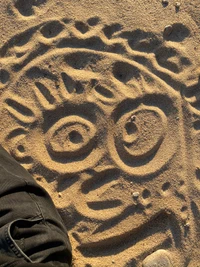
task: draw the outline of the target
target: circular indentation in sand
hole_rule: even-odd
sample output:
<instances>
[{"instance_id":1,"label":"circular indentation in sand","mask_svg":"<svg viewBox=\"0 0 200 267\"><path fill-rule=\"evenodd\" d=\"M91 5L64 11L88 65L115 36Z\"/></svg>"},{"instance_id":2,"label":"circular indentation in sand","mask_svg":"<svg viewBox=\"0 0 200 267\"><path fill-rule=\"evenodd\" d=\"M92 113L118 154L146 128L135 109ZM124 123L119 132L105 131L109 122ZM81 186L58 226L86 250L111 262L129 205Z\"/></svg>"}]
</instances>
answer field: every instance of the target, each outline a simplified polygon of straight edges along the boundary
<instances>
[{"instance_id":1,"label":"circular indentation in sand","mask_svg":"<svg viewBox=\"0 0 200 267\"><path fill-rule=\"evenodd\" d=\"M83 138L81 134L77 131L74 130L70 132L69 135L69 139L72 143L76 144L81 143L83 142Z\"/></svg>"},{"instance_id":2,"label":"circular indentation in sand","mask_svg":"<svg viewBox=\"0 0 200 267\"><path fill-rule=\"evenodd\" d=\"M136 124L132 122L128 122L125 126L126 131L128 135L132 135L137 134L137 128Z\"/></svg>"},{"instance_id":3,"label":"circular indentation in sand","mask_svg":"<svg viewBox=\"0 0 200 267\"><path fill-rule=\"evenodd\" d=\"M23 145L19 145L17 148L19 152L23 153L24 151L25 153L25 149Z\"/></svg>"},{"instance_id":4,"label":"circular indentation in sand","mask_svg":"<svg viewBox=\"0 0 200 267\"><path fill-rule=\"evenodd\" d=\"M42 177L41 176L37 176L36 179L39 183L40 182L42 181Z\"/></svg>"},{"instance_id":5,"label":"circular indentation in sand","mask_svg":"<svg viewBox=\"0 0 200 267\"><path fill-rule=\"evenodd\" d=\"M123 62L116 62L113 67L113 74L116 79L123 83L127 83L130 80L134 78L135 79L140 78L139 71L137 68L127 63Z\"/></svg>"},{"instance_id":6,"label":"circular indentation in sand","mask_svg":"<svg viewBox=\"0 0 200 267\"><path fill-rule=\"evenodd\" d=\"M146 209L151 209L153 207L152 203L150 203L146 205Z\"/></svg>"},{"instance_id":7,"label":"circular indentation in sand","mask_svg":"<svg viewBox=\"0 0 200 267\"><path fill-rule=\"evenodd\" d=\"M46 25L42 27L41 31L42 35L46 38L52 38L56 36L62 31L64 27L60 22L56 21L53 21L46 24Z\"/></svg>"},{"instance_id":8,"label":"circular indentation in sand","mask_svg":"<svg viewBox=\"0 0 200 267\"><path fill-rule=\"evenodd\" d=\"M0 72L0 83L5 84L7 83L10 77L10 74L8 73L9 72L3 69L1 69Z\"/></svg>"},{"instance_id":9,"label":"circular indentation in sand","mask_svg":"<svg viewBox=\"0 0 200 267\"><path fill-rule=\"evenodd\" d=\"M143 200L144 199L146 199L150 197L151 196L151 192L147 189L144 189L142 193Z\"/></svg>"},{"instance_id":10,"label":"circular indentation in sand","mask_svg":"<svg viewBox=\"0 0 200 267\"><path fill-rule=\"evenodd\" d=\"M108 89L105 87L98 84L99 85L95 86L95 91L103 97L109 99L114 97L113 93Z\"/></svg>"},{"instance_id":11,"label":"circular indentation in sand","mask_svg":"<svg viewBox=\"0 0 200 267\"><path fill-rule=\"evenodd\" d=\"M83 34L85 34L89 29L87 25L88 24L86 24L81 21L77 21L76 23L75 21L75 26L77 30L81 32Z\"/></svg>"},{"instance_id":12,"label":"circular indentation in sand","mask_svg":"<svg viewBox=\"0 0 200 267\"><path fill-rule=\"evenodd\" d=\"M87 21L88 25L93 26L97 25L99 23L100 19L97 17L91 17L93 18L89 18Z\"/></svg>"},{"instance_id":13,"label":"circular indentation in sand","mask_svg":"<svg viewBox=\"0 0 200 267\"><path fill-rule=\"evenodd\" d=\"M171 186L170 182L167 182L163 184L162 187L162 191L165 192L169 190Z\"/></svg>"},{"instance_id":14,"label":"circular indentation in sand","mask_svg":"<svg viewBox=\"0 0 200 267\"><path fill-rule=\"evenodd\" d=\"M16 0L15 2L15 6L21 15L28 17L29 16L33 15L34 13L33 8L32 10L33 4L33 0Z\"/></svg>"},{"instance_id":15,"label":"circular indentation in sand","mask_svg":"<svg viewBox=\"0 0 200 267\"><path fill-rule=\"evenodd\" d=\"M181 213L182 212L188 211L186 210L188 209L187 206L183 206L181 209Z\"/></svg>"}]
</instances>

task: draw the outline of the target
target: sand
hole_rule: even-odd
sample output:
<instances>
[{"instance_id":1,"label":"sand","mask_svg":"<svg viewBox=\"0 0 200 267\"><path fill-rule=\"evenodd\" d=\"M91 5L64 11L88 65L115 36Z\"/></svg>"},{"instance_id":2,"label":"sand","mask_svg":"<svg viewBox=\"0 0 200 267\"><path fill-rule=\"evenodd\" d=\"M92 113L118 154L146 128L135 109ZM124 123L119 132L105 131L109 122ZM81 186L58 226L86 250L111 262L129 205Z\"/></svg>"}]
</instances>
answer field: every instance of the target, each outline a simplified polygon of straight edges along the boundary
<instances>
[{"instance_id":1,"label":"sand","mask_svg":"<svg viewBox=\"0 0 200 267\"><path fill-rule=\"evenodd\" d=\"M199 59L200 49L200 1L124 0L0 0L0 142L34 177L50 194L67 227L73 248L73 267L156 267L200 267L200 68Z\"/></svg>"}]
</instances>

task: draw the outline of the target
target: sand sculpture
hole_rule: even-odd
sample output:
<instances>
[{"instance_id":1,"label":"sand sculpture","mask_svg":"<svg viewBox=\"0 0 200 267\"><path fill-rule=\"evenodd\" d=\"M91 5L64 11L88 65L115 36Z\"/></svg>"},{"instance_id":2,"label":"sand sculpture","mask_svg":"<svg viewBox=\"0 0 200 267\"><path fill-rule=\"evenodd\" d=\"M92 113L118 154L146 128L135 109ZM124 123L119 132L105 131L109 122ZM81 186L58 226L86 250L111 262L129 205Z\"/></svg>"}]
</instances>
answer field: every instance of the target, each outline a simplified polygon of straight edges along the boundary
<instances>
[{"instance_id":1,"label":"sand sculpture","mask_svg":"<svg viewBox=\"0 0 200 267\"><path fill-rule=\"evenodd\" d=\"M200 138L199 129L200 124L198 71L196 59L188 54L186 42L191 36L191 28L178 21L168 25L160 33L135 27L127 30L122 23L104 23L100 15L81 20L57 15L53 18L43 18L42 22L35 19L32 25L16 32L3 44L0 50L1 128L1 138L4 145L8 150L34 177L51 195L68 228L74 250L74 266L84 267L109 266L127 267L132 266L197 267L199 254L200 208L199 192L200 188L199 149ZM54 9L48 1L18 1L10 5L17 19L30 19L43 9ZM170 3L157 1L163 10Z\"/></svg>"}]
</instances>

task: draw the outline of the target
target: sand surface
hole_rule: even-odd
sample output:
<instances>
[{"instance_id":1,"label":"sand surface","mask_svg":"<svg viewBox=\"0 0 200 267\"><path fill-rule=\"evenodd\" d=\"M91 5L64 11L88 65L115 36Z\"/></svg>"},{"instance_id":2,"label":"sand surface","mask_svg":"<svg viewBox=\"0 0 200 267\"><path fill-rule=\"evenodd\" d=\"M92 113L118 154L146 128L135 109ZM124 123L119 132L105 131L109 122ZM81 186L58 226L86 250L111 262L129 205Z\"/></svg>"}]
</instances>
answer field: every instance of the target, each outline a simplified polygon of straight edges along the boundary
<instances>
[{"instance_id":1,"label":"sand surface","mask_svg":"<svg viewBox=\"0 0 200 267\"><path fill-rule=\"evenodd\" d=\"M17 0L0 0L0 142L34 177L51 195L68 229L73 248L73 267L196 267L200 266L200 61L200 0L164 1L158 0Z\"/></svg>"}]
</instances>

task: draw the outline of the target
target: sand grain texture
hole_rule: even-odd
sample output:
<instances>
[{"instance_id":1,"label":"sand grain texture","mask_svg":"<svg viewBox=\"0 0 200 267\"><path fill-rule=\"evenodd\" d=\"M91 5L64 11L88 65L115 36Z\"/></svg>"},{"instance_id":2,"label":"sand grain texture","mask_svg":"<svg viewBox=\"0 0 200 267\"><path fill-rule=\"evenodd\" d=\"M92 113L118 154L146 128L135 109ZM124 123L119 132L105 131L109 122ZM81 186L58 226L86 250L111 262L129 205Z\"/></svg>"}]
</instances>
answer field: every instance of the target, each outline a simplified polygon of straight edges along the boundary
<instances>
[{"instance_id":1,"label":"sand grain texture","mask_svg":"<svg viewBox=\"0 0 200 267\"><path fill-rule=\"evenodd\" d=\"M199 27L200 1L167 1L81 0L77 1L33 0L18 0L12 1L0 0L0 135L2 145L33 175L37 182L48 190L67 226L73 247L74 267L154 267L198 267L199 262L200 234L200 100Z\"/></svg>"}]
</instances>

